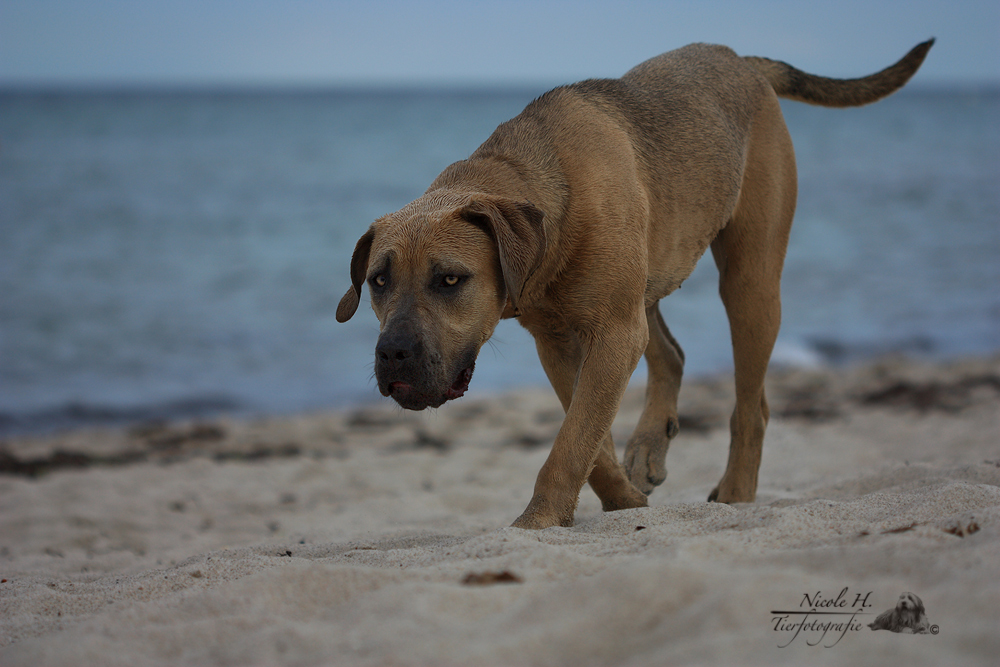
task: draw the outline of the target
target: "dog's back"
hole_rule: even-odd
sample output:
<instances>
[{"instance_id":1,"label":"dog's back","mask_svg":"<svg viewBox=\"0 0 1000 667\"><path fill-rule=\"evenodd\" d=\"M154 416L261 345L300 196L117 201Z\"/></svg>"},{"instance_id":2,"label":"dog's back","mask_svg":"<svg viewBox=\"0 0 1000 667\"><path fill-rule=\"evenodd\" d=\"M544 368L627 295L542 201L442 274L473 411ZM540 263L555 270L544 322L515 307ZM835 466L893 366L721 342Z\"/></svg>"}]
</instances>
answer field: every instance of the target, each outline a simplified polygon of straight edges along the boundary
<instances>
[{"instance_id":1,"label":"dog's back","mask_svg":"<svg viewBox=\"0 0 1000 667\"><path fill-rule=\"evenodd\" d=\"M779 97L822 106L835 107L861 106L877 101L893 93L905 85L921 65L935 40L931 39L917 45L896 63L872 75L854 79L837 79L809 74L784 62L756 56L740 57L728 47L703 44L694 44L657 56L638 65L623 76L621 80L642 89L666 94L682 92L693 87L723 95L732 92L733 85L746 84L746 64L761 74Z\"/></svg>"}]
</instances>

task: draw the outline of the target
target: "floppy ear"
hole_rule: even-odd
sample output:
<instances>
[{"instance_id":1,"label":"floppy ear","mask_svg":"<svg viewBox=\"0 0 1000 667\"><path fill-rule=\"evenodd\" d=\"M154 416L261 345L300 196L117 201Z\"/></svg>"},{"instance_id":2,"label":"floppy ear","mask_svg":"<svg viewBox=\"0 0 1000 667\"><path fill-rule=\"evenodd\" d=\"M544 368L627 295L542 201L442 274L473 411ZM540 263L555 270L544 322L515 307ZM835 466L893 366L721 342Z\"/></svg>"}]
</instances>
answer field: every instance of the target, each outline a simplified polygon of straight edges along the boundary
<instances>
[{"instance_id":1,"label":"floppy ear","mask_svg":"<svg viewBox=\"0 0 1000 667\"><path fill-rule=\"evenodd\" d=\"M365 280L371 247L374 236L374 230L370 228L357 242L352 258L350 271L351 275L352 286L340 301L336 313L337 322L345 322L353 316L359 304L362 286Z\"/></svg>"},{"instance_id":2,"label":"floppy ear","mask_svg":"<svg viewBox=\"0 0 1000 667\"><path fill-rule=\"evenodd\" d=\"M546 243L543 225L543 212L529 202L522 202L503 198L481 197L470 200L458 213L463 219L484 229L497 245L505 286L512 305L516 308L524 287L531 275L542 261Z\"/></svg>"}]
</instances>

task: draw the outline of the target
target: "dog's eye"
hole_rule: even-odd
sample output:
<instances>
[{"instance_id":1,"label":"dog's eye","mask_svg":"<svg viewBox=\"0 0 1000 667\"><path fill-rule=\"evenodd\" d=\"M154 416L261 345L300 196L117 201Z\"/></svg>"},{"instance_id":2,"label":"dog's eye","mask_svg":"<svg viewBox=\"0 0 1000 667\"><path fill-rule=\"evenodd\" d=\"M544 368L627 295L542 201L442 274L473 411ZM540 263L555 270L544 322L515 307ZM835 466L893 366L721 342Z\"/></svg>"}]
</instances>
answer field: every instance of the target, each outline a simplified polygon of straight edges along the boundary
<instances>
[{"instance_id":1,"label":"dog's eye","mask_svg":"<svg viewBox=\"0 0 1000 667\"><path fill-rule=\"evenodd\" d=\"M467 278L468 276L452 274L445 274L438 279L438 285L439 289L450 292L462 284Z\"/></svg>"},{"instance_id":2,"label":"dog's eye","mask_svg":"<svg viewBox=\"0 0 1000 667\"><path fill-rule=\"evenodd\" d=\"M435 273L429 286L430 289L442 295L455 295L469 276L457 273L442 273Z\"/></svg>"},{"instance_id":3,"label":"dog's eye","mask_svg":"<svg viewBox=\"0 0 1000 667\"><path fill-rule=\"evenodd\" d=\"M384 274L376 274L370 281L373 286L380 288L386 286L387 280Z\"/></svg>"}]
</instances>

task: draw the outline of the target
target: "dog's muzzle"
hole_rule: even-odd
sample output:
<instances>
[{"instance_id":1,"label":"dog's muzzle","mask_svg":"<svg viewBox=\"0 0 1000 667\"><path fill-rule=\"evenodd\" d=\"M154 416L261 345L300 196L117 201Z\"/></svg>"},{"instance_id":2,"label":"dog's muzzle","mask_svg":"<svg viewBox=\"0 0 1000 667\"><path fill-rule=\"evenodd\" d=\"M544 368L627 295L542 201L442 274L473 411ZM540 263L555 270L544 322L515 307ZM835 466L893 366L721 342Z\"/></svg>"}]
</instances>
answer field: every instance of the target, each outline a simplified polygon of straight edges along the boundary
<instances>
[{"instance_id":1,"label":"dog's muzzle","mask_svg":"<svg viewBox=\"0 0 1000 667\"><path fill-rule=\"evenodd\" d=\"M391 397L403 408L418 411L430 407L436 408L447 401L463 396L468 388L474 371L475 354L467 355L458 366L459 371L445 374L442 361L438 355L429 354L419 337L413 334L405 328L388 330L380 336L375 351L375 373L380 393L384 396Z\"/></svg>"}]
</instances>

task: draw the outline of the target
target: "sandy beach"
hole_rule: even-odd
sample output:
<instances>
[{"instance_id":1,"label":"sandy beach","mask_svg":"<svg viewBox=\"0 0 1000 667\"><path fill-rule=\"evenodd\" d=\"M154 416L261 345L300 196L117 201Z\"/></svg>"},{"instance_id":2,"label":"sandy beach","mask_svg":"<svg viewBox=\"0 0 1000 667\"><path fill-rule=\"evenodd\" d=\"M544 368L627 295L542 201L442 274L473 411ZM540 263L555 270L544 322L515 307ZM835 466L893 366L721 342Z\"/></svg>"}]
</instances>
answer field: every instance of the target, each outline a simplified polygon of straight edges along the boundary
<instances>
[{"instance_id":1,"label":"sandy beach","mask_svg":"<svg viewBox=\"0 0 1000 667\"><path fill-rule=\"evenodd\" d=\"M1000 645L996 615L1000 596L1000 356L932 364L891 358L844 370L773 370L768 389L772 410L756 504L730 506L704 502L726 465L731 377L690 379L681 391L681 432L667 456L668 478L650 497L650 508L604 514L589 487L582 491L575 527L531 532L506 527L522 511L563 416L550 388L493 396L476 392L433 413L406 413L387 403L356 410L260 420L224 419L6 439L0 450L0 665L628 665L707 664L995 664ZM922 598L931 631L918 635L868 629L906 591ZM629 390L612 432L622 448L642 408L642 387Z\"/></svg>"}]
</instances>

